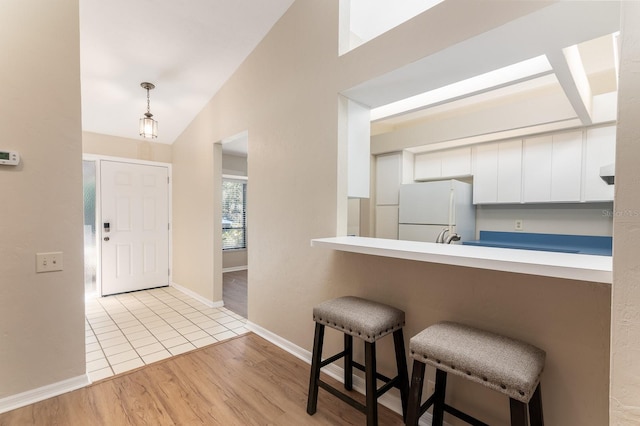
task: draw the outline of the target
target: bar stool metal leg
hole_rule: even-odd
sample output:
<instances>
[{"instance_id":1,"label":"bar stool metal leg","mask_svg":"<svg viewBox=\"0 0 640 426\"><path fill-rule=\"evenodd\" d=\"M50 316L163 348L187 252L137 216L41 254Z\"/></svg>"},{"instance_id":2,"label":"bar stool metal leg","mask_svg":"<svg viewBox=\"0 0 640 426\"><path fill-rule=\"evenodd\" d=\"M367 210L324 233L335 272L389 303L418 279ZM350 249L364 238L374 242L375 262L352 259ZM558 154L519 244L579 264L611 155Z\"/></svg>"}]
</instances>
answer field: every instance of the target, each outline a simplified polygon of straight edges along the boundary
<instances>
[{"instance_id":1,"label":"bar stool metal leg","mask_svg":"<svg viewBox=\"0 0 640 426\"><path fill-rule=\"evenodd\" d=\"M407 416L407 407L409 391L408 372L404 346L403 330L400 329L393 332L397 371L399 379L398 387L400 391L401 397L403 420L406 420Z\"/></svg>"},{"instance_id":2,"label":"bar stool metal leg","mask_svg":"<svg viewBox=\"0 0 640 426\"><path fill-rule=\"evenodd\" d=\"M325 326L316 322L315 329L314 344L313 349L311 370L310 373L310 379L308 400L307 409L307 413L311 415L315 413L317 408L317 404L321 363L322 352L324 333Z\"/></svg>"}]
</instances>

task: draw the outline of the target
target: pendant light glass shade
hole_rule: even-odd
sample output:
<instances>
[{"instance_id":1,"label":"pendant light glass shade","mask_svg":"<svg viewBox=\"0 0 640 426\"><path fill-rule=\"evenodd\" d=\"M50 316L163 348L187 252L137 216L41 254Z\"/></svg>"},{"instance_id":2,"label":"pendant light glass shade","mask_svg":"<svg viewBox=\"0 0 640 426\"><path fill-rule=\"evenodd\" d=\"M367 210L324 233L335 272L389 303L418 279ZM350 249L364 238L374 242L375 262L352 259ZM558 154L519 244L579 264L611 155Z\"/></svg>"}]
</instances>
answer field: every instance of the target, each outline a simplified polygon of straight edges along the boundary
<instances>
[{"instance_id":1,"label":"pendant light glass shade","mask_svg":"<svg viewBox=\"0 0 640 426\"><path fill-rule=\"evenodd\" d=\"M157 121L152 118L150 113L149 116L140 119L140 136L147 138L157 138Z\"/></svg>"},{"instance_id":2,"label":"pendant light glass shade","mask_svg":"<svg viewBox=\"0 0 640 426\"><path fill-rule=\"evenodd\" d=\"M150 112L150 103L149 90L154 89L156 85L146 82L141 83L141 87L147 91L147 111L144 115L144 117L139 119L139 134L145 138L157 138L157 121L152 118L153 116Z\"/></svg>"}]
</instances>

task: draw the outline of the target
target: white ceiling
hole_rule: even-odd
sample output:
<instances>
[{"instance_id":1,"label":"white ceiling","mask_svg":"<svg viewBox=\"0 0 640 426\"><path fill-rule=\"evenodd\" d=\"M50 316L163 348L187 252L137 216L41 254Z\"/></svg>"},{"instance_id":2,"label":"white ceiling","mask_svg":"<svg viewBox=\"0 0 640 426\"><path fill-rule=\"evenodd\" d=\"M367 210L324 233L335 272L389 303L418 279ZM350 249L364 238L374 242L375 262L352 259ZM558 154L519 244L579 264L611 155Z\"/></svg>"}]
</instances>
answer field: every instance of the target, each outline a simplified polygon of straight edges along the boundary
<instances>
[{"instance_id":1,"label":"white ceiling","mask_svg":"<svg viewBox=\"0 0 640 426\"><path fill-rule=\"evenodd\" d=\"M619 3L614 1L573 2L573 1L557 3L440 51L406 66L358 85L343 92L344 95L363 104L374 108L441 87L541 55L546 55L557 74L563 49L567 47L610 34L619 30Z\"/></svg>"},{"instance_id":2,"label":"white ceiling","mask_svg":"<svg viewBox=\"0 0 640 426\"><path fill-rule=\"evenodd\" d=\"M146 111L146 91L140 87L140 82L147 81L155 84L156 88L150 92L151 113L158 122L158 138L154 141L170 144L176 139L268 32L294 0L107 0L80 0L80 11L82 127L86 131L143 140L138 133L138 120Z\"/></svg>"},{"instance_id":3,"label":"white ceiling","mask_svg":"<svg viewBox=\"0 0 640 426\"><path fill-rule=\"evenodd\" d=\"M141 81L150 81L157 86L151 93L151 111L159 123L158 142L172 144L180 134L261 40L294 0L160 0L110 1L80 0L82 106L83 130L143 140L138 134L138 120L146 110L146 93L140 86ZM600 84L606 71L611 69L612 55L600 53L611 49L611 43L603 36L619 29L618 2L561 2L399 69L348 90L344 94L372 108L542 54L550 55L554 68L565 65L558 57L564 47L579 43L584 66L600 75ZM223 146L224 151L236 155L246 152L246 135L228 141ZM442 107L390 119L387 124L396 126L419 119L419 115L443 112ZM559 74L559 82L576 107L580 107L572 80ZM447 108L461 106L455 102Z\"/></svg>"}]
</instances>

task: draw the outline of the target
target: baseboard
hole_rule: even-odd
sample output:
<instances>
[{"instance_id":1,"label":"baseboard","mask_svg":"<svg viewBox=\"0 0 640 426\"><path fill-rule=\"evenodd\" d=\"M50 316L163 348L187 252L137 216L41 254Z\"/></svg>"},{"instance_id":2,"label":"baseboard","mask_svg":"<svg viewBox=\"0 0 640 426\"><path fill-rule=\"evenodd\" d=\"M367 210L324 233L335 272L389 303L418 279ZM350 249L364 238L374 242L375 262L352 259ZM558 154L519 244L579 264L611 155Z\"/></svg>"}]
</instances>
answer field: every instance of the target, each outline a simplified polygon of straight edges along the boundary
<instances>
[{"instance_id":1,"label":"baseboard","mask_svg":"<svg viewBox=\"0 0 640 426\"><path fill-rule=\"evenodd\" d=\"M229 272L234 272L239 271L248 270L248 266L246 265L242 266L238 266L234 267L223 268L222 272L224 273Z\"/></svg>"},{"instance_id":2,"label":"baseboard","mask_svg":"<svg viewBox=\"0 0 640 426\"><path fill-rule=\"evenodd\" d=\"M311 352L298 346L276 334L250 321L245 324L247 329L291 354L310 365L311 363ZM399 397L388 393L379 398L379 403L397 413L402 415L402 405ZM331 364L322 369L322 372L328 375L344 384L344 369L335 364ZM365 384L363 379L357 376L353 376L353 389L364 395L365 391ZM427 412L420 418L419 425L424 426L429 426L432 422L432 414ZM452 426L445 422L444 425Z\"/></svg>"},{"instance_id":3,"label":"baseboard","mask_svg":"<svg viewBox=\"0 0 640 426\"><path fill-rule=\"evenodd\" d=\"M4 398L0 399L0 413L6 412L53 397L72 391L76 390L91 384L89 377L85 374L48 385Z\"/></svg>"},{"instance_id":4,"label":"baseboard","mask_svg":"<svg viewBox=\"0 0 640 426\"><path fill-rule=\"evenodd\" d=\"M218 301L212 301L205 298L191 290L172 281L171 286L172 287L189 296L195 299L209 307L214 308L219 308L224 306L224 302L222 300Z\"/></svg>"}]
</instances>

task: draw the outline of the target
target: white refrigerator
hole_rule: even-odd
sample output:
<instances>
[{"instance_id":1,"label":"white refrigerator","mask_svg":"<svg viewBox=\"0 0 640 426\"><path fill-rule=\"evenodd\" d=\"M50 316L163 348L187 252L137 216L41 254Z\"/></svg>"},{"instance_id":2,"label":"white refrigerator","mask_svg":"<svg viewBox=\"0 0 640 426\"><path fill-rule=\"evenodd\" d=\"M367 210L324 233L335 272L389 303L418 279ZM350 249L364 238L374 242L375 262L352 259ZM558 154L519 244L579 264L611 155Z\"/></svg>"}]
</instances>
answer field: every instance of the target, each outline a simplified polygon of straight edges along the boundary
<instances>
[{"instance_id":1,"label":"white refrigerator","mask_svg":"<svg viewBox=\"0 0 640 426\"><path fill-rule=\"evenodd\" d=\"M475 207L472 202L472 185L461 181L451 179L451 180L436 181L401 185L399 196L399 224L398 235L400 240L435 242L437 237L445 229L449 230L447 236L455 233L461 237L457 243L464 241L475 240Z\"/></svg>"}]
</instances>

